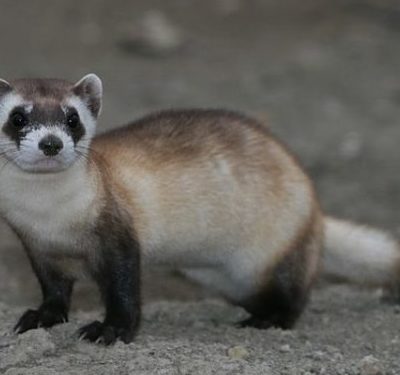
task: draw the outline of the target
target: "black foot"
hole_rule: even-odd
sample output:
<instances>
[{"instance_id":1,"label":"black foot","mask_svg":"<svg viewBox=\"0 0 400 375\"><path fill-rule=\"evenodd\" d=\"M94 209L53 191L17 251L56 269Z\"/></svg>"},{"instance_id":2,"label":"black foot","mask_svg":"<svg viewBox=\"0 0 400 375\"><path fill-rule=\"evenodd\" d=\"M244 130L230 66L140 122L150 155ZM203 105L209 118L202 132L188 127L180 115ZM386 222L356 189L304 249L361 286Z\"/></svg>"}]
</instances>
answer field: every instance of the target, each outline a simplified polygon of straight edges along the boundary
<instances>
[{"instance_id":1,"label":"black foot","mask_svg":"<svg viewBox=\"0 0 400 375\"><path fill-rule=\"evenodd\" d=\"M268 329L273 327L278 328L285 329L289 329L293 327L294 323L289 321L285 322L277 320L274 320L264 319L253 316L249 318L239 322L235 325L239 328L243 328L250 327L260 329Z\"/></svg>"},{"instance_id":2,"label":"black foot","mask_svg":"<svg viewBox=\"0 0 400 375\"><path fill-rule=\"evenodd\" d=\"M36 310L28 310L23 314L14 328L14 331L19 334L23 333L29 330L34 329L41 327L47 328L59 324L64 323L68 321L68 317L66 312L61 310L48 307L44 306Z\"/></svg>"},{"instance_id":3,"label":"black foot","mask_svg":"<svg viewBox=\"0 0 400 375\"><path fill-rule=\"evenodd\" d=\"M121 339L125 344L130 343L133 339L133 333L131 329L127 328L118 327L99 322L100 321L95 321L79 329L78 333L80 338L91 342L100 343L106 345L110 345L116 342L117 339Z\"/></svg>"}]
</instances>

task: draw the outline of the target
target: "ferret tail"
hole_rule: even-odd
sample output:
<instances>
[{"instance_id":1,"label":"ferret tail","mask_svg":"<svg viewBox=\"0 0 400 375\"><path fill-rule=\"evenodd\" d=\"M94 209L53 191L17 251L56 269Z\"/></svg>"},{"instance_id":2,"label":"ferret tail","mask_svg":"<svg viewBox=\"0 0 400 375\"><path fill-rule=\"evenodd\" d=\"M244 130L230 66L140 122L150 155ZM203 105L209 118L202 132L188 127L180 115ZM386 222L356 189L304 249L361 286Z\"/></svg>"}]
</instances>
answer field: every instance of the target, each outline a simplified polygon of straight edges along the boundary
<instances>
[{"instance_id":1,"label":"ferret tail","mask_svg":"<svg viewBox=\"0 0 400 375\"><path fill-rule=\"evenodd\" d=\"M325 231L325 246L323 260L323 276L331 280L370 287L382 287L390 289L398 289L400 284L400 244L393 236L381 230L330 217L325 217L324 221Z\"/></svg>"}]
</instances>

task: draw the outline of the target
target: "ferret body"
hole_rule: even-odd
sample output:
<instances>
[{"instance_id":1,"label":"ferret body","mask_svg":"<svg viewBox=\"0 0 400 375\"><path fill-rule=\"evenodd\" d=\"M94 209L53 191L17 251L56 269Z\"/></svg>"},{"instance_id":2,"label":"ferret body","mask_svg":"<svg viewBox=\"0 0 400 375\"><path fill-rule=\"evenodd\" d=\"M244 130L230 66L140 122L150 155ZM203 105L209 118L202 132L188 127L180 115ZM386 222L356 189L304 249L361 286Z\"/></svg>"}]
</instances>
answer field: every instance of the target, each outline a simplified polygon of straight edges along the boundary
<instances>
[{"instance_id":1,"label":"ferret body","mask_svg":"<svg viewBox=\"0 0 400 375\"><path fill-rule=\"evenodd\" d=\"M105 321L92 323L79 330L83 338L108 344L118 339L130 343L140 322L140 270L142 264L162 264L181 271L190 278L219 292L232 302L245 308L251 316L241 326L291 328L303 310L323 259L322 248L326 248L324 269L329 275L357 283L378 286L397 286L400 257L399 243L383 232L328 218L322 214L312 183L293 156L258 121L233 112L218 110L164 111L141 119L125 127L94 137L96 119L100 111L102 88L99 78L90 74L74 85L58 80L0 81L0 142L2 165L0 184L0 212L22 240L42 288L43 303L38 310L28 310L17 323L16 332L22 332L40 326L48 327L66 320L74 281L84 274L91 275L98 284L106 307Z\"/></svg>"}]
</instances>

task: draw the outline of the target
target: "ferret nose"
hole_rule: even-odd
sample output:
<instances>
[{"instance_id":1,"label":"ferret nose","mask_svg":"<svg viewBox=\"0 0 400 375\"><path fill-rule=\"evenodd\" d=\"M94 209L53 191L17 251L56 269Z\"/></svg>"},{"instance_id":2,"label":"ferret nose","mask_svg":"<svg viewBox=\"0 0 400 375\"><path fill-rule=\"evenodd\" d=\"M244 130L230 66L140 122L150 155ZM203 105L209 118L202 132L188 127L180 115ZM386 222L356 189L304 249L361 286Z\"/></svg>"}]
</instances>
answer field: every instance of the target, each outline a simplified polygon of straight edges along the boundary
<instances>
[{"instance_id":1,"label":"ferret nose","mask_svg":"<svg viewBox=\"0 0 400 375\"><path fill-rule=\"evenodd\" d=\"M48 135L41 140L38 145L39 149L43 151L43 153L47 156L54 156L58 154L61 150L63 147L63 143L61 139L53 135Z\"/></svg>"}]
</instances>

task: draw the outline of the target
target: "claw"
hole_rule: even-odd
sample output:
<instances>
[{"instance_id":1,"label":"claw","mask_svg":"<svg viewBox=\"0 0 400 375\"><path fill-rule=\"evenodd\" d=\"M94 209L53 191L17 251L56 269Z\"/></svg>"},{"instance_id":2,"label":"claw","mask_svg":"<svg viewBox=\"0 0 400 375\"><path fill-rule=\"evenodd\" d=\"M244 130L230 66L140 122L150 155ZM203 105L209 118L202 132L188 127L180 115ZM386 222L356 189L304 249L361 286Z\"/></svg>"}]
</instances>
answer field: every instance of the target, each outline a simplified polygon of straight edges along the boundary
<instances>
[{"instance_id":1,"label":"claw","mask_svg":"<svg viewBox=\"0 0 400 375\"><path fill-rule=\"evenodd\" d=\"M133 337L133 334L130 334L129 328L125 330L109 325L96 321L83 327L78 331L79 335L79 341L86 340L93 342L93 343L108 346L114 343L117 339L121 339L123 342L127 343L131 341Z\"/></svg>"},{"instance_id":2,"label":"claw","mask_svg":"<svg viewBox=\"0 0 400 375\"><path fill-rule=\"evenodd\" d=\"M15 333L19 334L32 329L43 328L48 328L60 323L65 322L65 313L50 308L46 306L40 308L37 310L27 310L21 317L14 328Z\"/></svg>"}]
</instances>

